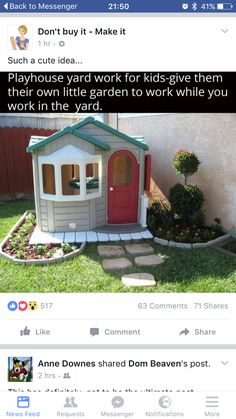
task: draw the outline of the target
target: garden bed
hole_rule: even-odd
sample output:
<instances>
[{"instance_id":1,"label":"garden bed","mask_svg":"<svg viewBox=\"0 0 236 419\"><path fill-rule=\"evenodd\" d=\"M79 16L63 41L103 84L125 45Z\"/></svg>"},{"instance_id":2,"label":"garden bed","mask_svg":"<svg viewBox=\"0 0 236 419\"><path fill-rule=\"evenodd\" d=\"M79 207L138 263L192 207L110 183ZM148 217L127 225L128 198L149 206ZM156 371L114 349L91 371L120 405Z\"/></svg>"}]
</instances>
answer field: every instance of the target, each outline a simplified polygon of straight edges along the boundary
<instances>
[{"instance_id":1,"label":"garden bed","mask_svg":"<svg viewBox=\"0 0 236 419\"><path fill-rule=\"evenodd\" d=\"M224 234L221 229L216 223L216 225L200 227L196 225L191 226L184 228L177 224L173 227L167 229L160 227L157 229L154 240L158 243L163 245L167 245L173 247L186 248L190 249L192 248L209 247L226 240L226 239L230 238L230 234Z\"/></svg>"},{"instance_id":2,"label":"garden bed","mask_svg":"<svg viewBox=\"0 0 236 419\"><path fill-rule=\"evenodd\" d=\"M10 231L3 241L0 246L0 255L10 260L14 263L23 264L39 264L44 265L44 264L61 262L72 258L83 252L86 243L76 243L72 244L64 243L57 244L51 243L44 245L30 245L29 242L31 236L36 226L36 219L34 211L26 211L23 215Z\"/></svg>"}]
</instances>

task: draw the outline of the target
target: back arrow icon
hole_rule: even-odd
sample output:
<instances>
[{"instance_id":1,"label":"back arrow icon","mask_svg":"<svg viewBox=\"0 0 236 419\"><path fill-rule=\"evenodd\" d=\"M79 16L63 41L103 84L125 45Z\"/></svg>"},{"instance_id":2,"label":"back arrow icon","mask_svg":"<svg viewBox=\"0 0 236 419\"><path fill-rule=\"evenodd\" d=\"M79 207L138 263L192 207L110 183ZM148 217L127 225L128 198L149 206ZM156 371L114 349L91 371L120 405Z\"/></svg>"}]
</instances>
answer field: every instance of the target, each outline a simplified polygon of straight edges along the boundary
<instances>
[{"instance_id":1,"label":"back arrow icon","mask_svg":"<svg viewBox=\"0 0 236 419\"><path fill-rule=\"evenodd\" d=\"M184 334L185 336L189 333L191 332L186 328L185 329L181 331L179 335L180 335Z\"/></svg>"}]
</instances>

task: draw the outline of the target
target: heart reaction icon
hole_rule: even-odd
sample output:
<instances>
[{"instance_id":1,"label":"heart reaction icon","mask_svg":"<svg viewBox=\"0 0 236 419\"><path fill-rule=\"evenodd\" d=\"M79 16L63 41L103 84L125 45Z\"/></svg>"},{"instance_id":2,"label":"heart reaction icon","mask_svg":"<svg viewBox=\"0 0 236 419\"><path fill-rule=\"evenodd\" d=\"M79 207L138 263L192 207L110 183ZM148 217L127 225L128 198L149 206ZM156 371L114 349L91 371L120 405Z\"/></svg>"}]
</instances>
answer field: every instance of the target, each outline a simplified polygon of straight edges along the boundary
<instances>
[{"instance_id":1,"label":"heart reaction icon","mask_svg":"<svg viewBox=\"0 0 236 419\"><path fill-rule=\"evenodd\" d=\"M25 301L20 301L18 305L18 307L20 311L24 311L27 310L28 306L27 302Z\"/></svg>"}]
</instances>

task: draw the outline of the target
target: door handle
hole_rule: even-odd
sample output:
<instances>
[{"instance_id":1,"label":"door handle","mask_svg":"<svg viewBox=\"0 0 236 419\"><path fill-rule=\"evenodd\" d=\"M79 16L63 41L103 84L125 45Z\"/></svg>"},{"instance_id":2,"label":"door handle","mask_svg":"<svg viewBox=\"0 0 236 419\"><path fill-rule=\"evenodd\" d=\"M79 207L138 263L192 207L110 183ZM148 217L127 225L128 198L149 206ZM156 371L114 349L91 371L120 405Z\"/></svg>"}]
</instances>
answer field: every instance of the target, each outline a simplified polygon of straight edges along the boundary
<instances>
[{"instance_id":1,"label":"door handle","mask_svg":"<svg viewBox=\"0 0 236 419\"><path fill-rule=\"evenodd\" d=\"M110 186L109 191L113 191L113 189L115 188L111 187Z\"/></svg>"}]
</instances>

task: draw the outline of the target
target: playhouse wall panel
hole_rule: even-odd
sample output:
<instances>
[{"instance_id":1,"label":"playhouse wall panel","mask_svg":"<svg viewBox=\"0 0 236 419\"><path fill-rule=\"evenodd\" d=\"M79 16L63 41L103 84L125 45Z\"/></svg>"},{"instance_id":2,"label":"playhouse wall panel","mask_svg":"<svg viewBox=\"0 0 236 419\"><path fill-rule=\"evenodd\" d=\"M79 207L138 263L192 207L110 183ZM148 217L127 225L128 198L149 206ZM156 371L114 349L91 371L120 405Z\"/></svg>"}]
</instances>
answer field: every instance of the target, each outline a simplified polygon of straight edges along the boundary
<instances>
[{"instance_id":1,"label":"playhouse wall panel","mask_svg":"<svg viewBox=\"0 0 236 419\"><path fill-rule=\"evenodd\" d=\"M91 154L95 154L95 145L94 145L83 140L70 134L68 134L58 139L58 140L48 144L44 147L44 155L47 155L53 152L57 151L66 146L69 144L78 147L78 148Z\"/></svg>"},{"instance_id":2,"label":"playhouse wall panel","mask_svg":"<svg viewBox=\"0 0 236 419\"><path fill-rule=\"evenodd\" d=\"M71 231L70 224L72 223L76 224L76 230L90 230L90 219L89 215L90 213L90 204L89 200L84 202L54 202L54 227L55 231Z\"/></svg>"},{"instance_id":3,"label":"playhouse wall panel","mask_svg":"<svg viewBox=\"0 0 236 419\"><path fill-rule=\"evenodd\" d=\"M89 201L89 210L90 226L90 230L94 230L92 229L96 228L96 203L94 199Z\"/></svg>"},{"instance_id":4,"label":"playhouse wall panel","mask_svg":"<svg viewBox=\"0 0 236 419\"><path fill-rule=\"evenodd\" d=\"M42 214L41 213L41 204L46 210L46 201L42 202L41 201L39 191L39 179L38 166L38 162L37 155L33 153L32 158L33 175L34 191L35 206L37 222L39 228L42 228L41 219Z\"/></svg>"},{"instance_id":5,"label":"playhouse wall panel","mask_svg":"<svg viewBox=\"0 0 236 419\"><path fill-rule=\"evenodd\" d=\"M65 210L69 217L75 215L73 214L77 215L78 213L78 207L76 206L70 206L72 207L56 207L55 210L55 215L61 216L59 215L61 214L65 215ZM81 214L84 213L86 214L87 212L87 206L83 207L81 207L79 211L80 211ZM66 208L66 210L64 209Z\"/></svg>"},{"instance_id":6,"label":"playhouse wall panel","mask_svg":"<svg viewBox=\"0 0 236 419\"><path fill-rule=\"evenodd\" d=\"M135 144L130 143L115 135L105 131L101 128L97 127L95 127L91 124L88 124L88 125L79 129L80 132L90 135L97 139L106 143L109 144L112 150L116 150L124 148L134 152L137 156L138 159L139 153L139 147L134 145ZM96 146L96 153L98 153L100 149Z\"/></svg>"},{"instance_id":7,"label":"playhouse wall panel","mask_svg":"<svg viewBox=\"0 0 236 419\"><path fill-rule=\"evenodd\" d=\"M52 232L55 230L54 209L54 202L52 201L47 201L48 217L48 230Z\"/></svg>"}]
</instances>

